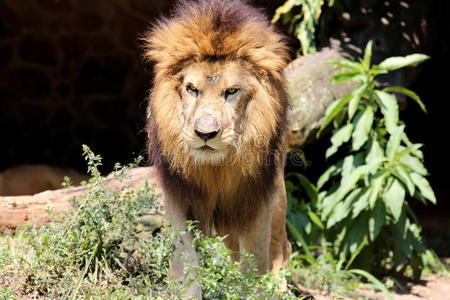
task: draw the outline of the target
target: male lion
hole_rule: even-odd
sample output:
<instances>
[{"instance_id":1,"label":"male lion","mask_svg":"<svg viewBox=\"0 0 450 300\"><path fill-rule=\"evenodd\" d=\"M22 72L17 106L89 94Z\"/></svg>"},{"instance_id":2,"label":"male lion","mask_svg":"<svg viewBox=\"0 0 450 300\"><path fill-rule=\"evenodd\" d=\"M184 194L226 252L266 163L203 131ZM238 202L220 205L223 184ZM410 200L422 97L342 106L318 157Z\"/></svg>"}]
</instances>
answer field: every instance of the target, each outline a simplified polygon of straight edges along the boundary
<instances>
[{"instance_id":1,"label":"male lion","mask_svg":"<svg viewBox=\"0 0 450 300\"><path fill-rule=\"evenodd\" d=\"M282 37L257 9L239 1L202 0L194 2L181 2L171 18L160 21L144 38L146 44L145 57L155 62L154 88L150 95L148 125L150 162L157 168L163 191L167 220L176 229L185 230L187 220L196 220L201 230L206 234L211 234L212 230L223 236L227 235L226 244L233 252L245 251L254 255L259 272L263 273L270 269L275 273L289 259L290 247L285 230L286 198L283 174L284 164L287 99L282 71L288 60L288 51ZM191 233L185 233L182 237L170 266L171 277L185 282L183 268L185 262L197 264L198 258L191 244ZM201 298L200 288L192 285L186 294Z\"/></svg>"}]
</instances>

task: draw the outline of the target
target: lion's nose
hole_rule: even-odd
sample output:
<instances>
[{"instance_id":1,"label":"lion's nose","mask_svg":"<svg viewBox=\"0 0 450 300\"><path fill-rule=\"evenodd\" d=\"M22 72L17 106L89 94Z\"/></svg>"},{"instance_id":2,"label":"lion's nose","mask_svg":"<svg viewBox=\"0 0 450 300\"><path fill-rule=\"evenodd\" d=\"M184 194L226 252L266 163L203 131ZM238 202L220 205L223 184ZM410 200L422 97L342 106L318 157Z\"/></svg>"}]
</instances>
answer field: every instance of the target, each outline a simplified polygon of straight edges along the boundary
<instances>
[{"instance_id":1,"label":"lion's nose","mask_svg":"<svg viewBox=\"0 0 450 300\"><path fill-rule=\"evenodd\" d=\"M197 136L206 141L206 140L214 138L220 131L220 127L218 121L214 118L210 116L205 116L198 119L194 122L194 130Z\"/></svg>"}]
</instances>

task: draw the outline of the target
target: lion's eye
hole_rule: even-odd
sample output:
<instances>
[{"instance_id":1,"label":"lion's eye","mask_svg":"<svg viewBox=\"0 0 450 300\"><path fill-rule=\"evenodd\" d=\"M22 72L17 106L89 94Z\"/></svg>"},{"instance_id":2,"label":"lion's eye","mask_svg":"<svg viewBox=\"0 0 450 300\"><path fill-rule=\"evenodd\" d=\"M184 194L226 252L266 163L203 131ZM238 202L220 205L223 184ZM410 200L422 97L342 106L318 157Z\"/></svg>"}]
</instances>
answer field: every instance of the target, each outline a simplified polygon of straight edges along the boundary
<instances>
[{"instance_id":1,"label":"lion's eye","mask_svg":"<svg viewBox=\"0 0 450 300\"><path fill-rule=\"evenodd\" d=\"M234 96L238 94L239 90L240 89L235 88L231 88L227 89L224 93L225 100L232 100L230 99L234 98Z\"/></svg>"},{"instance_id":2,"label":"lion's eye","mask_svg":"<svg viewBox=\"0 0 450 300\"><path fill-rule=\"evenodd\" d=\"M194 87L194 86L190 84L186 86L186 91L192 95L192 96L197 97L198 97L199 93L199 90Z\"/></svg>"}]
</instances>

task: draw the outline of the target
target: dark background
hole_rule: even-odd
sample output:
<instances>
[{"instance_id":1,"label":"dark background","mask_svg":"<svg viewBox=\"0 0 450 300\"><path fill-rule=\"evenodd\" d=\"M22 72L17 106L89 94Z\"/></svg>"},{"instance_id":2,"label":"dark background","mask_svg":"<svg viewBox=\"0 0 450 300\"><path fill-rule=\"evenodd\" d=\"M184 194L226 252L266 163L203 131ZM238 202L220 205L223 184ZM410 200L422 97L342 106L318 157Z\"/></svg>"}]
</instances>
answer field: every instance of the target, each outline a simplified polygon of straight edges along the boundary
<instances>
[{"instance_id":1,"label":"dark background","mask_svg":"<svg viewBox=\"0 0 450 300\"><path fill-rule=\"evenodd\" d=\"M145 134L143 130L146 112L146 97L152 81L151 65L143 63L138 37L160 14L168 14L175 1L137 0L124 1L120 0L0 0L0 171L17 165L40 163L77 169L84 173L86 168L81 153L81 145L86 144L103 157L105 173L110 171L115 162L127 163L140 154L145 155ZM342 0L340 10L349 10L356 21L348 25L339 15L331 16L327 28L318 28L322 43L330 36L342 37L342 29L354 35L355 41L364 42L374 37L379 56L401 55L422 51L433 58L416 69L407 69L403 75L404 84L420 94L428 109L428 114L422 113L412 101L404 107L400 115L407 125L407 133L414 142L424 143L425 163L431 174L430 179L438 198L438 206L419 210L424 216L437 216L423 220L431 230L449 228L450 216L448 201L450 190L448 171L450 166L447 142L450 127L448 123L450 55L450 6L447 0L418 1L378 1L374 0L348 1ZM328 145L324 142L305 148L306 155L314 163L323 159L320 149ZM260 0L252 2L272 16L275 10L283 1ZM399 32L403 18L412 21L405 26L420 34L406 37ZM380 21L386 13L391 22L388 27ZM293 49L299 46L294 39L290 39ZM368 31L368 36L359 33Z\"/></svg>"}]
</instances>

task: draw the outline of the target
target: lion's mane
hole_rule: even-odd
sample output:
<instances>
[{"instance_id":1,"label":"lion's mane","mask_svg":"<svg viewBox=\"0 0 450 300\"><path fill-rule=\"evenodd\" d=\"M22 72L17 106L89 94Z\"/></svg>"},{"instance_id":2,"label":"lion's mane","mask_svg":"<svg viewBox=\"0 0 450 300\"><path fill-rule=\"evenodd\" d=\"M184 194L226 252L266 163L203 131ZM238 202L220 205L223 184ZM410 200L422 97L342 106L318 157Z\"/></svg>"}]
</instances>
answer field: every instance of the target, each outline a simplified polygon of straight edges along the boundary
<instances>
[{"instance_id":1,"label":"lion's mane","mask_svg":"<svg viewBox=\"0 0 450 300\"><path fill-rule=\"evenodd\" d=\"M234 224L241 224L255 213L258 199L265 198L272 188L276 169L276 164L280 164L284 153L284 138L286 122L287 97L285 91L282 70L286 66L289 56L284 40L260 11L240 1L200 0L180 3L170 18L162 20L142 37L145 44L145 58L154 62L154 86L149 98L148 134L149 154L150 161L159 171L164 189L175 197L189 202L196 211L191 211L191 217L203 219L213 218ZM196 62L237 60L245 64L255 77L259 84L247 106L244 119L245 129L240 136L238 146L233 153L234 157L233 163L220 166L199 165L194 163L189 155L187 145L183 143L181 135L183 123L179 104L180 98L177 89L180 83L176 75L188 65ZM201 203L195 203L196 199L203 199ZM215 201L227 202L221 204Z\"/></svg>"}]
</instances>

